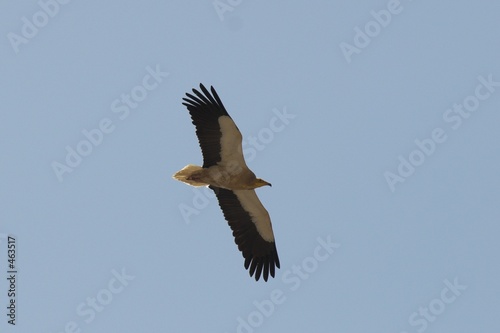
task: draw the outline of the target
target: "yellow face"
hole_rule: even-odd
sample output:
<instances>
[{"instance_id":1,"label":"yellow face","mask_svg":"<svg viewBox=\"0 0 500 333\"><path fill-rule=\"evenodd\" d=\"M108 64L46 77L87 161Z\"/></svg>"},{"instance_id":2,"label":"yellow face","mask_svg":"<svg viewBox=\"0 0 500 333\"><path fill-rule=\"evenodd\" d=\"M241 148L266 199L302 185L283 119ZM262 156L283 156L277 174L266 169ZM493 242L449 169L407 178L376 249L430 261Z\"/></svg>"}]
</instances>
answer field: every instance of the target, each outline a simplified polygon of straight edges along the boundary
<instances>
[{"instance_id":1,"label":"yellow face","mask_svg":"<svg viewBox=\"0 0 500 333\"><path fill-rule=\"evenodd\" d=\"M263 180L264 179L257 178L254 184L256 188L264 186L272 186L271 183L269 183Z\"/></svg>"}]
</instances>

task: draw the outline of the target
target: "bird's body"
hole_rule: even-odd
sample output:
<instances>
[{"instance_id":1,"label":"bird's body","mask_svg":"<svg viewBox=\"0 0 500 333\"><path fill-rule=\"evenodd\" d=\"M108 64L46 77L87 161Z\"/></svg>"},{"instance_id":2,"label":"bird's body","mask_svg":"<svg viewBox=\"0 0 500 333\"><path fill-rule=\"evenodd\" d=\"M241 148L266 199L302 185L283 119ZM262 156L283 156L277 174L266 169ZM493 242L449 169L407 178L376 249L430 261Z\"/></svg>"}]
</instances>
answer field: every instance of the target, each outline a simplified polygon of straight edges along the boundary
<instances>
[{"instance_id":1,"label":"bird's body","mask_svg":"<svg viewBox=\"0 0 500 333\"><path fill-rule=\"evenodd\" d=\"M246 167L244 168L239 167L231 168L224 166L217 165L205 168L190 164L175 174L175 178L188 184L194 186L210 186L208 185L231 190L248 190L263 186L260 184L255 185L256 178L254 173Z\"/></svg>"},{"instance_id":2,"label":"bird's body","mask_svg":"<svg viewBox=\"0 0 500 333\"><path fill-rule=\"evenodd\" d=\"M174 178L193 186L208 186L215 192L224 215L232 230L237 244L245 259L245 268L249 269L251 276L255 275L257 281L263 273L263 278L267 281L269 273L274 278L275 268L280 266L270 218L268 213L259 200L254 189L263 186L271 184L257 177L246 165L242 151L242 135L224 107L214 88L211 88L212 95L204 86L199 84L203 94L193 88L195 96L188 93L183 104L188 108L195 126L204 160L203 167L190 164L175 174Z\"/></svg>"}]
</instances>

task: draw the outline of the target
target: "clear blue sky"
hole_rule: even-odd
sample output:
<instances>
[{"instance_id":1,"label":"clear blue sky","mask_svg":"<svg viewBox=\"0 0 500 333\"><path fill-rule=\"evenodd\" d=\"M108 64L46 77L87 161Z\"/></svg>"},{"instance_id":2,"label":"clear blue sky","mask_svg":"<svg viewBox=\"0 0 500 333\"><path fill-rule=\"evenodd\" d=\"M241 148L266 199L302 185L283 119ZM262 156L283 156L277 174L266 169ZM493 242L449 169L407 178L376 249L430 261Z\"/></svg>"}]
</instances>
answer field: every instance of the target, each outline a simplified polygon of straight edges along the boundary
<instances>
[{"instance_id":1,"label":"clear blue sky","mask_svg":"<svg viewBox=\"0 0 500 333\"><path fill-rule=\"evenodd\" d=\"M500 216L500 46L499 3L492 1L316 1L283 3L236 0L119 2L45 0L1 3L0 148L0 269L0 332L338 332L345 333L498 332L500 303L499 228ZM250 278L216 201L207 189L196 190L172 179L170 175L189 163L202 164L201 154L187 110L181 104L183 95L201 82L215 87L244 136L247 162L258 176L274 184L257 192L271 215L281 262L276 278L266 283ZM15 298L8 297L7 237L16 238ZM10 298L16 302L16 328L6 322Z\"/></svg>"}]
</instances>

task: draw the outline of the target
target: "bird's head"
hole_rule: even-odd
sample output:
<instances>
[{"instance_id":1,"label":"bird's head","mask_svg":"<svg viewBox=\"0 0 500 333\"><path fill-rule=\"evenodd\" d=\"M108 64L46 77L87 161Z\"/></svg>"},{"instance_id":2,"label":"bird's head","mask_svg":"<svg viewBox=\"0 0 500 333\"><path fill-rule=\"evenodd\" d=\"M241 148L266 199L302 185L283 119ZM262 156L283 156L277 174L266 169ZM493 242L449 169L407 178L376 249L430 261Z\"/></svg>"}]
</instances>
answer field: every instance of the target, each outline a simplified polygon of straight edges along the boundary
<instances>
[{"instance_id":1,"label":"bird's head","mask_svg":"<svg viewBox=\"0 0 500 333\"><path fill-rule=\"evenodd\" d=\"M271 183L269 183L262 179L258 178L256 178L253 185L254 185L254 188L256 188L264 186L272 186Z\"/></svg>"}]
</instances>

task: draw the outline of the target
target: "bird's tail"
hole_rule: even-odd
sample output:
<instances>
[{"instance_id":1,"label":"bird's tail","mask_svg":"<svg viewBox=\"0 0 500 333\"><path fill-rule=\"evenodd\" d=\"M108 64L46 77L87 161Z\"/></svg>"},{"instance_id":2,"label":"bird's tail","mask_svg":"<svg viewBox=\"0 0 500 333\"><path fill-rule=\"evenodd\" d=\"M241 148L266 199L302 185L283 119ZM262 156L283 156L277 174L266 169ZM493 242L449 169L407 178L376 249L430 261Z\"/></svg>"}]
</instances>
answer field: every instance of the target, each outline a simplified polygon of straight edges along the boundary
<instances>
[{"instance_id":1,"label":"bird's tail","mask_svg":"<svg viewBox=\"0 0 500 333\"><path fill-rule=\"evenodd\" d=\"M204 169L203 168L195 165L189 164L179 171L173 175L173 178L180 181L192 186L203 186L210 185L208 184L195 179L198 177L192 177L194 173L195 173Z\"/></svg>"}]
</instances>

